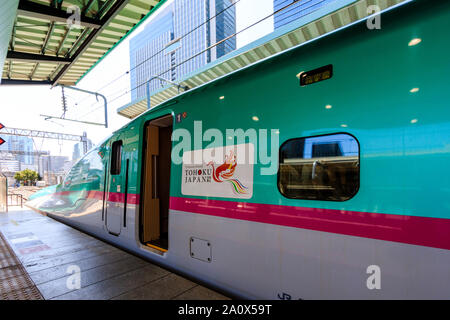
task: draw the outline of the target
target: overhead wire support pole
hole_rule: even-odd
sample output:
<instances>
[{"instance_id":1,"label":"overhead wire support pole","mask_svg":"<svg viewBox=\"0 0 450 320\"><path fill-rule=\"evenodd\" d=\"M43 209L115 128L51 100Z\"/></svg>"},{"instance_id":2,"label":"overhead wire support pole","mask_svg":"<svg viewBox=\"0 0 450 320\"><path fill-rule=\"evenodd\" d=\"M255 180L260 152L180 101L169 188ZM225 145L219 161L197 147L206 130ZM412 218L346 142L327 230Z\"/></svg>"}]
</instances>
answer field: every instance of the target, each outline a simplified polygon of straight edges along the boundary
<instances>
[{"instance_id":1,"label":"overhead wire support pole","mask_svg":"<svg viewBox=\"0 0 450 320\"><path fill-rule=\"evenodd\" d=\"M4 127L0 132L2 135L6 135L25 136L34 138L53 139L57 139L80 142L86 137L84 136L63 133L51 132L35 130Z\"/></svg>"},{"instance_id":2,"label":"overhead wire support pole","mask_svg":"<svg viewBox=\"0 0 450 320\"><path fill-rule=\"evenodd\" d=\"M90 90L81 89L76 87L70 86L61 85L57 84L56 86L60 86L63 88L65 88L90 94L95 95L98 102L98 97L100 96L104 101L104 107L105 123L100 123L90 122L72 119L68 119L54 116L42 115L40 115L46 117L46 119L57 119L76 122L84 123L94 125L101 125L106 127L104 128L108 128L107 104L107 100L105 96L97 92L89 91Z\"/></svg>"},{"instance_id":3,"label":"overhead wire support pole","mask_svg":"<svg viewBox=\"0 0 450 320\"><path fill-rule=\"evenodd\" d=\"M151 106L150 101L150 85L151 81L156 80L154 79L159 79L160 81L164 81L177 87L178 91L179 94L180 92L180 88L186 91L190 89L188 86L185 86L180 84L166 79L160 76L156 75L152 75L147 81L146 85L147 103L147 107L149 110Z\"/></svg>"},{"instance_id":4,"label":"overhead wire support pole","mask_svg":"<svg viewBox=\"0 0 450 320\"><path fill-rule=\"evenodd\" d=\"M88 150L88 142L87 133L83 131L83 135L77 135L62 133L44 131L34 130L5 127L0 130L1 135L6 135L25 136L33 138L52 139L72 141L81 142L83 145L83 151L85 155ZM22 154L26 155L31 154L39 156L47 154L44 152L12 152L8 151L7 153ZM5 151L0 150L0 153L5 153Z\"/></svg>"},{"instance_id":5,"label":"overhead wire support pole","mask_svg":"<svg viewBox=\"0 0 450 320\"><path fill-rule=\"evenodd\" d=\"M45 117L45 120L52 119L62 120L74 122L87 124L92 125L104 126L103 125L105 124L100 123L84 121L72 119L68 119L55 116L40 114L40 116Z\"/></svg>"}]
</instances>

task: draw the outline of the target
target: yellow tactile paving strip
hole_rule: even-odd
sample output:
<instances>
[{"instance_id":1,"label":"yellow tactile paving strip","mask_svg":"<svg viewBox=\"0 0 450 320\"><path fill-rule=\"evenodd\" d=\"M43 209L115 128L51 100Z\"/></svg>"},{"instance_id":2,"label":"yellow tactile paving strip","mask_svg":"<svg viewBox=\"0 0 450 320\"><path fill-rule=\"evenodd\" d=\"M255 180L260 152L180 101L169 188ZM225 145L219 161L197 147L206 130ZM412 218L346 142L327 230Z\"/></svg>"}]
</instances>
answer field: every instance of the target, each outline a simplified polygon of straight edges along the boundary
<instances>
[{"instance_id":1,"label":"yellow tactile paving strip","mask_svg":"<svg viewBox=\"0 0 450 320\"><path fill-rule=\"evenodd\" d=\"M43 298L39 291L36 287L9 245L3 236L0 231L0 300L42 300Z\"/></svg>"}]
</instances>

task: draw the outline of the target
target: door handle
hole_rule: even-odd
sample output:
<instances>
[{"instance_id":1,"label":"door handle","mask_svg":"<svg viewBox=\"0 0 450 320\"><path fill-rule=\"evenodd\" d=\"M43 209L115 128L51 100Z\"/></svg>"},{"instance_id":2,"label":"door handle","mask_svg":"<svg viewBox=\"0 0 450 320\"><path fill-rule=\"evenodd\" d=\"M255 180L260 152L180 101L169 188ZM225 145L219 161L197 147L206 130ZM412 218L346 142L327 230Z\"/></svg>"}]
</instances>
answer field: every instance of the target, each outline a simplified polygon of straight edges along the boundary
<instances>
[{"instance_id":1,"label":"door handle","mask_svg":"<svg viewBox=\"0 0 450 320\"><path fill-rule=\"evenodd\" d=\"M157 155L152 155L152 171L153 169L152 179L153 189L152 187L153 192L153 196L152 194L153 199L157 199L158 198L158 194L157 175Z\"/></svg>"}]
</instances>

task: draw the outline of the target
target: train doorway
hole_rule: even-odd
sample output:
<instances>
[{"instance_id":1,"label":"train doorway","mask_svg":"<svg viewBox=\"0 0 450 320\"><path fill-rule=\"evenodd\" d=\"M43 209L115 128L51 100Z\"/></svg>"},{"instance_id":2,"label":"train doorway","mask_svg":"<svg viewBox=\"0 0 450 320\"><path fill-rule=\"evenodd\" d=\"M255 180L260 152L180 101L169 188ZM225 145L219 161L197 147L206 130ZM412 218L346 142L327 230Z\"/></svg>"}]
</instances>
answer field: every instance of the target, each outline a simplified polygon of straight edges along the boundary
<instances>
[{"instance_id":1,"label":"train doorway","mask_svg":"<svg viewBox=\"0 0 450 320\"><path fill-rule=\"evenodd\" d=\"M121 220L123 209L122 205L119 204L117 200L120 199L121 192L126 192L126 188L124 188L125 172L122 167L122 154L123 144L122 140L118 139L111 143L111 152L109 166L109 170L106 171L105 182L106 180L104 199L104 207L106 227L109 233L118 236L121 231Z\"/></svg>"},{"instance_id":2,"label":"train doorway","mask_svg":"<svg viewBox=\"0 0 450 320\"><path fill-rule=\"evenodd\" d=\"M142 193L141 209L140 230L141 242L146 245L164 252L168 250L168 232L170 188L171 148L172 145L171 138L173 127L173 117L169 115L151 121L145 126L144 133L145 138L144 142L143 159Z\"/></svg>"}]
</instances>

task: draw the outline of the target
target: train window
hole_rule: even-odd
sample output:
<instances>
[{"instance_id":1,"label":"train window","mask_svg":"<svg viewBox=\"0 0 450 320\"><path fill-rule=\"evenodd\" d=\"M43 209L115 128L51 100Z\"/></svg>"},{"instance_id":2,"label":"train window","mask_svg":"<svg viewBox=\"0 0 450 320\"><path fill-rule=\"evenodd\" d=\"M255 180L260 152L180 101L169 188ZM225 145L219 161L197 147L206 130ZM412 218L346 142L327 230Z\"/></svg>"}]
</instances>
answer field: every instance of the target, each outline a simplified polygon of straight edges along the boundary
<instances>
[{"instance_id":1,"label":"train window","mask_svg":"<svg viewBox=\"0 0 450 320\"><path fill-rule=\"evenodd\" d=\"M116 175L120 174L121 170L121 162L122 146L122 142L120 139L119 141L115 141L112 145L111 160L111 164L110 171L111 175Z\"/></svg>"},{"instance_id":2,"label":"train window","mask_svg":"<svg viewBox=\"0 0 450 320\"><path fill-rule=\"evenodd\" d=\"M343 133L338 134L318 136L303 138L289 140L282 145L280 151L280 162L278 176L278 187L281 193L288 198L313 200L344 201L350 199L356 194L359 188L359 145L357 140L353 136Z\"/></svg>"}]
</instances>

